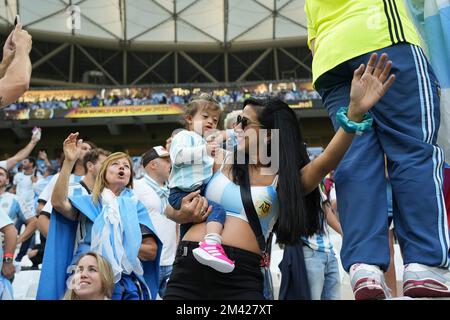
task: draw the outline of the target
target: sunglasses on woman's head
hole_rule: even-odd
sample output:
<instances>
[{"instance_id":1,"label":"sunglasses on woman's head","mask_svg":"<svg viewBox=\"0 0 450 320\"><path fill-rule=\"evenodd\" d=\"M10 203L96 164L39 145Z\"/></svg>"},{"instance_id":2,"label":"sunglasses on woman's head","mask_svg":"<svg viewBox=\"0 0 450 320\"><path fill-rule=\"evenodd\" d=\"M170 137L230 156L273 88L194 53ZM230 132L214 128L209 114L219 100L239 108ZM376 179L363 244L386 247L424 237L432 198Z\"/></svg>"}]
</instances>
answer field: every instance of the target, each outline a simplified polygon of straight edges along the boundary
<instances>
[{"instance_id":1,"label":"sunglasses on woman's head","mask_svg":"<svg viewBox=\"0 0 450 320\"><path fill-rule=\"evenodd\" d=\"M241 126L244 131L246 127L250 125L255 125L260 127L262 126L258 124L247 118L240 115L237 116L236 125L242 124L241 125Z\"/></svg>"}]
</instances>

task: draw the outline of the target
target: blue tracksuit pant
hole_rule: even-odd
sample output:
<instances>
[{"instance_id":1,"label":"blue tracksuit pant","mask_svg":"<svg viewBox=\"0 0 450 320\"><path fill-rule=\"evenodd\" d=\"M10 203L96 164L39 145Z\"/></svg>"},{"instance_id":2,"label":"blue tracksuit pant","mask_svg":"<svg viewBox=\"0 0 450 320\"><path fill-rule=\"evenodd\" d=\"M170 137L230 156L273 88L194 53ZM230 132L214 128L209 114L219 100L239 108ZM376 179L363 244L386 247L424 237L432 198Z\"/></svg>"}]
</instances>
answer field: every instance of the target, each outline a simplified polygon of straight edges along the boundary
<instances>
[{"instance_id":1,"label":"blue tracksuit pant","mask_svg":"<svg viewBox=\"0 0 450 320\"><path fill-rule=\"evenodd\" d=\"M353 263L364 263L378 265L385 271L389 266L388 215L384 158L385 153L388 160L388 170L393 192L393 219L402 252L404 263L419 263L431 266L448 266L448 231L446 214L442 191L444 155L442 149L435 144L440 121L439 98L439 84L421 49L406 43L401 43L376 51L380 54L386 51L393 62L392 72L396 75L396 80L388 92L371 110L374 120L374 125L371 131L355 137L351 146L335 172L335 178L339 213L344 236L341 253L341 259L346 272ZM336 111L343 106L348 106L351 83L353 72L362 63L367 64L371 52L346 62L329 71L318 79L316 86L336 130L340 127L336 121Z\"/></svg>"}]
</instances>

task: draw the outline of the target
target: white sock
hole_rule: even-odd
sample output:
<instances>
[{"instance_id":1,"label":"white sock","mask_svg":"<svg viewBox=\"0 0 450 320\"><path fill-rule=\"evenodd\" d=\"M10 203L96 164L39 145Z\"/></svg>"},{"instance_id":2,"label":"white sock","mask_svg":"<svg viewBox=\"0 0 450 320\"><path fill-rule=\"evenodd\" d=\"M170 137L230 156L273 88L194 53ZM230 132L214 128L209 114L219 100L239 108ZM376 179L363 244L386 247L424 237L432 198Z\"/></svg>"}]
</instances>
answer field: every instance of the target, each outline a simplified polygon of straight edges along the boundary
<instances>
[{"instance_id":1,"label":"white sock","mask_svg":"<svg viewBox=\"0 0 450 320\"><path fill-rule=\"evenodd\" d=\"M212 245L219 244L223 243L222 242L222 238L220 234L214 233L208 233L204 238L205 243Z\"/></svg>"}]
</instances>

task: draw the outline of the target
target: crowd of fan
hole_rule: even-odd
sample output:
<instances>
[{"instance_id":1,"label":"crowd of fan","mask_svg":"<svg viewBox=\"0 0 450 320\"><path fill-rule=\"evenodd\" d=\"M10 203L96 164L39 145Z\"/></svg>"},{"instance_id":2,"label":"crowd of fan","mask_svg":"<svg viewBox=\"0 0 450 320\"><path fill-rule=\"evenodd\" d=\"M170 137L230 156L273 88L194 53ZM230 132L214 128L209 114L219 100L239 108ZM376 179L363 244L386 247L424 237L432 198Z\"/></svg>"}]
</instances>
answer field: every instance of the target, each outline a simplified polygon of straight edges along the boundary
<instances>
[{"instance_id":1,"label":"crowd of fan","mask_svg":"<svg viewBox=\"0 0 450 320\"><path fill-rule=\"evenodd\" d=\"M135 94L121 95L111 94L106 97L101 97L101 95L95 95L91 97L74 97L64 100L56 98L47 98L39 102L39 100L32 102L19 101L8 106L6 110L39 109L68 109L84 107L121 106L156 105L157 104L174 104L185 105L192 97L196 92L192 90L183 90L183 93L170 91L163 92L157 91L150 93L146 93L142 90L138 90ZM266 96L277 97L285 101L298 101L312 99L321 99L316 91L301 89L294 89L286 90L274 90L270 92L259 92L247 90L226 90L214 91L214 97L225 107L237 103L241 103L246 99L252 96Z\"/></svg>"}]
</instances>

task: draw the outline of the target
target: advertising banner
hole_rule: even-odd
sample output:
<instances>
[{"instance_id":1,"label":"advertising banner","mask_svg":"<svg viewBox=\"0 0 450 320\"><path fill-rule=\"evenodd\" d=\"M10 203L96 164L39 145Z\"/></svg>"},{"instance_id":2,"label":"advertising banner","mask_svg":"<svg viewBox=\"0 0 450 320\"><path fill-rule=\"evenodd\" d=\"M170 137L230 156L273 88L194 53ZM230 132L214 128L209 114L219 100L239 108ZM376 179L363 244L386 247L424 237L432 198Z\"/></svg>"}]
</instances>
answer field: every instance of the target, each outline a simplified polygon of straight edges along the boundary
<instances>
[{"instance_id":1,"label":"advertising banner","mask_svg":"<svg viewBox=\"0 0 450 320\"><path fill-rule=\"evenodd\" d=\"M68 109L46 109L40 108L33 110L29 109L17 110L3 110L3 120L36 120L51 119L74 118L88 118L111 117L142 116L175 115L182 114L183 110L181 106L174 104L169 105L153 105L131 106L90 107L83 107Z\"/></svg>"}]
</instances>

